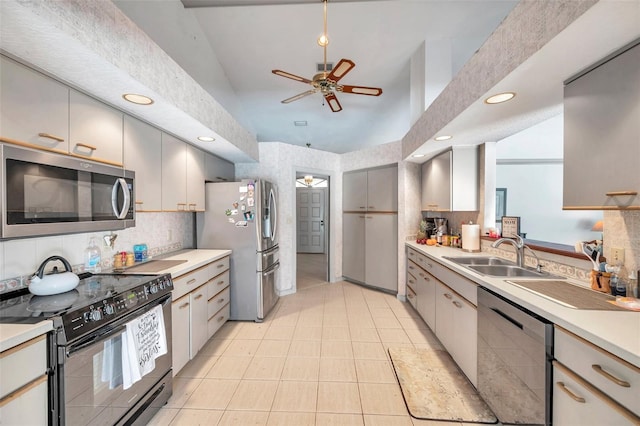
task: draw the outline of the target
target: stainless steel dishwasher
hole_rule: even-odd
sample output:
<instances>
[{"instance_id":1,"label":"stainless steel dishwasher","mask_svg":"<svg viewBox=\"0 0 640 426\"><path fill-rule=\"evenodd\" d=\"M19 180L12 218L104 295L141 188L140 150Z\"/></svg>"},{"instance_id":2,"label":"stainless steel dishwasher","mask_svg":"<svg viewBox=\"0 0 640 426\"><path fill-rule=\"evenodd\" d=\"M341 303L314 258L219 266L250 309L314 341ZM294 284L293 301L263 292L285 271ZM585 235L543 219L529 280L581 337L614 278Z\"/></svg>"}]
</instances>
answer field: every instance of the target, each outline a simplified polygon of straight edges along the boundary
<instances>
[{"instance_id":1,"label":"stainless steel dishwasher","mask_svg":"<svg viewBox=\"0 0 640 426\"><path fill-rule=\"evenodd\" d=\"M494 412L502 424L509 425L521 424L536 425L551 425L551 396L553 345L553 325L545 319L517 305L482 287L478 287L478 361L477 388L481 396Z\"/></svg>"}]
</instances>

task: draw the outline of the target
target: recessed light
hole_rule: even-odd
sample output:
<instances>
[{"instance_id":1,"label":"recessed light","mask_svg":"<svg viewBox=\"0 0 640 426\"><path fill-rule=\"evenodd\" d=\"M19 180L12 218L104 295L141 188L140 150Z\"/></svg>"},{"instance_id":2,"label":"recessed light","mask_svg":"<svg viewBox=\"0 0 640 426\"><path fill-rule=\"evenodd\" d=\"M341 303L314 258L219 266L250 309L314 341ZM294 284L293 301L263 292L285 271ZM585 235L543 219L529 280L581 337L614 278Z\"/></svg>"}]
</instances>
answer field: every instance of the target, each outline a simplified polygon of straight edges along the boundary
<instances>
[{"instance_id":1,"label":"recessed light","mask_svg":"<svg viewBox=\"0 0 640 426\"><path fill-rule=\"evenodd\" d=\"M294 126L306 126L308 125L307 121L294 121Z\"/></svg>"},{"instance_id":2,"label":"recessed light","mask_svg":"<svg viewBox=\"0 0 640 426\"><path fill-rule=\"evenodd\" d=\"M517 93L511 92L503 92L505 93L500 93L489 97L483 101L487 104L497 104L505 102L510 100L514 98L516 94Z\"/></svg>"},{"instance_id":3,"label":"recessed light","mask_svg":"<svg viewBox=\"0 0 640 426\"><path fill-rule=\"evenodd\" d=\"M146 96L138 94L125 94L121 96L126 100L133 103L141 105L150 105L154 103L154 101L150 98Z\"/></svg>"},{"instance_id":4,"label":"recessed light","mask_svg":"<svg viewBox=\"0 0 640 426\"><path fill-rule=\"evenodd\" d=\"M215 141L215 138L208 136L199 136L197 139L204 142L211 142Z\"/></svg>"},{"instance_id":5,"label":"recessed light","mask_svg":"<svg viewBox=\"0 0 640 426\"><path fill-rule=\"evenodd\" d=\"M415 154L411 156L414 158L421 158L425 156L425 154Z\"/></svg>"},{"instance_id":6,"label":"recessed light","mask_svg":"<svg viewBox=\"0 0 640 426\"><path fill-rule=\"evenodd\" d=\"M453 137L450 135L441 135L434 138L435 141L443 141L451 139Z\"/></svg>"}]
</instances>

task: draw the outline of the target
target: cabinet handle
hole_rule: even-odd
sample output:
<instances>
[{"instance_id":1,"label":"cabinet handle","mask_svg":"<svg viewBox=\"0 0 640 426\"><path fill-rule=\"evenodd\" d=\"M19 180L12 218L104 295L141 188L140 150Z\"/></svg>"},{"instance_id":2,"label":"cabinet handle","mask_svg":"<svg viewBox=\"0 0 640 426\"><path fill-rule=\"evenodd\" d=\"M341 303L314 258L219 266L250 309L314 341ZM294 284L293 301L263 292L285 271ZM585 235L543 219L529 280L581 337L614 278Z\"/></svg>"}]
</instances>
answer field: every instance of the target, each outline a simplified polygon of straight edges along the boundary
<instances>
[{"instance_id":1,"label":"cabinet handle","mask_svg":"<svg viewBox=\"0 0 640 426\"><path fill-rule=\"evenodd\" d=\"M375 207L373 206L368 206L369 209L375 209Z\"/></svg>"},{"instance_id":2,"label":"cabinet handle","mask_svg":"<svg viewBox=\"0 0 640 426\"><path fill-rule=\"evenodd\" d=\"M183 309L189 306L189 302L184 303L183 305L179 306L179 309Z\"/></svg>"},{"instance_id":3,"label":"cabinet handle","mask_svg":"<svg viewBox=\"0 0 640 426\"><path fill-rule=\"evenodd\" d=\"M365 216L359 216L359 218L365 218Z\"/></svg>"},{"instance_id":4,"label":"cabinet handle","mask_svg":"<svg viewBox=\"0 0 640 426\"><path fill-rule=\"evenodd\" d=\"M413 299L414 296L412 294L408 294L408 298L411 299Z\"/></svg>"},{"instance_id":5,"label":"cabinet handle","mask_svg":"<svg viewBox=\"0 0 640 426\"><path fill-rule=\"evenodd\" d=\"M179 210L185 211L186 209L186 205L188 204L184 203L177 203L177 210L178 210L181 211Z\"/></svg>"},{"instance_id":6,"label":"cabinet handle","mask_svg":"<svg viewBox=\"0 0 640 426\"><path fill-rule=\"evenodd\" d=\"M434 266L430 263L426 263L426 265L430 268L432 268Z\"/></svg>"},{"instance_id":7,"label":"cabinet handle","mask_svg":"<svg viewBox=\"0 0 640 426\"><path fill-rule=\"evenodd\" d=\"M452 295L448 293L444 293L444 295L443 293L444 297L450 300L451 300L453 296Z\"/></svg>"},{"instance_id":8,"label":"cabinet handle","mask_svg":"<svg viewBox=\"0 0 640 426\"><path fill-rule=\"evenodd\" d=\"M219 264L216 266L218 269L226 267L225 266L225 264Z\"/></svg>"},{"instance_id":9,"label":"cabinet handle","mask_svg":"<svg viewBox=\"0 0 640 426\"><path fill-rule=\"evenodd\" d=\"M636 191L615 191L611 192L607 192L606 195L606 196L610 197L621 196L633 196L638 195L638 192Z\"/></svg>"},{"instance_id":10,"label":"cabinet handle","mask_svg":"<svg viewBox=\"0 0 640 426\"><path fill-rule=\"evenodd\" d=\"M220 280L217 284L218 285L222 285L226 282L224 280Z\"/></svg>"},{"instance_id":11,"label":"cabinet handle","mask_svg":"<svg viewBox=\"0 0 640 426\"><path fill-rule=\"evenodd\" d=\"M364 209L367 207L363 206L359 206L360 209Z\"/></svg>"},{"instance_id":12,"label":"cabinet handle","mask_svg":"<svg viewBox=\"0 0 640 426\"><path fill-rule=\"evenodd\" d=\"M203 296L204 295L200 294L196 296L195 295L194 300L198 300L202 298Z\"/></svg>"},{"instance_id":13,"label":"cabinet handle","mask_svg":"<svg viewBox=\"0 0 640 426\"><path fill-rule=\"evenodd\" d=\"M50 139L54 140L58 142L64 142L64 138L47 133L38 133L38 136L41 137Z\"/></svg>"},{"instance_id":14,"label":"cabinet handle","mask_svg":"<svg viewBox=\"0 0 640 426\"><path fill-rule=\"evenodd\" d=\"M453 304L458 308L462 308L462 304L460 302L456 301L452 301Z\"/></svg>"},{"instance_id":15,"label":"cabinet handle","mask_svg":"<svg viewBox=\"0 0 640 426\"><path fill-rule=\"evenodd\" d=\"M610 373L603 369L600 365L596 364L595 364L591 366L595 371L609 380L622 387L630 387L630 383L614 376Z\"/></svg>"},{"instance_id":16,"label":"cabinet handle","mask_svg":"<svg viewBox=\"0 0 640 426\"><path fill-rule=\"evenodd\" d=\"M135 204L143 204L143 201L135 201Z\"/></svg>"},{"instance_id":17,"label":"cabinet handle","mask_svg":"<svg viewBox=\"0 0 640 426\"><path fill-rule=\"evenodd\" d=\"M77 148L78 147L81 147L86 148L92 151L96 151L97 149L97 147L83 143L76 143Z\"/></svg>"},{"instance_id":18,"label":"cabinet handle","mask_svg":"<svg viewBox=\"0 0 640 426\"><path fill-rule=\"evenodd\" d=\"M414 267L410 265L409 268L411 270L416 269Z\"/></svg>"},{"instance_id":19,"label":"cabinet handle","mask_svg":"<svg viewBox=\"0 0 640 426\"><path fill-rule=\"evenodd\" d=\"M562 382L556 382L557 386L562 390L570 397L575 401L579 403L586 403L585 399L579 396L578 396L568 389L564 383Z\"/></svg>"},{"instance_id":20,"label":"cabinet handle","mask_svg":"<svg viewBox=\"0 0 640 426\"><path fill-rule=\"evenodd\" d=\"M409 280L409 283L414 284L414 281L413 280Z\"/></svg>"},{"instance_id":21,"label":"cabinet handle","mask_svg":"<svg viewBox=\"0 0 640 426\"><path fill-rule=\"evenodd\" d=\"M424 276L425 281L430 282L431 280L428 276Z\"/></svg>"},{"instance_id":22,"label":"cabinet handle","mask_svg":"<svg viewBox=\"0 0 640 426\"><path fill-rule=\"evenodd\" d=\"M373 217L371 216L366 216L367 219L373 219Z\"/></svg>"},{"instance_id":23,"label":"cabinet handle","mask_svg":"<svg viewBox=\"0 0 640 426\"><path fill-rule=\"evenodd\" d=\"M189 285L194 284L192 283L196 282L196 279L194 278L192 279L186 282L188 283L185 284Z\"/></svg>"},{"instance_id":24,"label":"cabinet handle","mask_svg":"<svg viewBox=\"0 0 640 426\"><path fill-rule=\"evenodd\" d=\"M423 272L419 272L418 274L419 276L424 278L425 276Z\"/></svg>"},{"instance_id":25,"label":"cabinet handle","mask_svg":"<svg viewBox=\"0 0 640 426\"><path fill-rule=\"evenodd\" d=\"M223 316L225 315L220 315L222 316L218 317L217 321L219 322L223 321L225 317Z\"/></svg>"},{"instance_id":26,"label":"cabinet handle","mask_svg":"<svg viewBox=\"0 0 640 426\"><path fill-rule=\"evenodd\" d=\"M189 210L196 210L196 208L197 204L195 203L189 203L188 206L189 206ZM193 208L190 207L193 206Z\"/></svg>"},{"instance_id":27,"label":"cabinet handle","mask_svg":"<svg viewBox=\"0 0 640 426\"><path fill-rule=\"evenodd\" d=\"M224 298L220 298L218 301L218 303L222 303L226 300Z\"/></svg>"}]
</instances>

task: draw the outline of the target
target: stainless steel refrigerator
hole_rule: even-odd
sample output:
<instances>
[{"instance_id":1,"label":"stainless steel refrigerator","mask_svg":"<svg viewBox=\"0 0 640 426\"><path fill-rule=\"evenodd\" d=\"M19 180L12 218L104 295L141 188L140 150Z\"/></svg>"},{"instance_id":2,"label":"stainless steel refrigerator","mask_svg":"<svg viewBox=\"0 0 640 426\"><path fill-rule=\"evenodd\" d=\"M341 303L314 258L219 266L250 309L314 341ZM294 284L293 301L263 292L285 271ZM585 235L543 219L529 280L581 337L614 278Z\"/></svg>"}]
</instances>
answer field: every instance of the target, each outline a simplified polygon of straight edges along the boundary
<instances>
[{"instance_id":1,"label":"stainless steel refrigerator","mask_svg":"<svg viewBox=\"0 0 640 426\"><path fill-rule=\"evenodd\" d=\"M197 247L205 249L231 249L230 284L230 320L249 320L260 322L264 319L277 302L276 284L280 265L279 261L277 233L277 211L276 186L270 182L262 180L243 180L239 182L207 183L205 194L205 212L197 214L196 222L197 230Z\"/></svg>"}]
</instances>

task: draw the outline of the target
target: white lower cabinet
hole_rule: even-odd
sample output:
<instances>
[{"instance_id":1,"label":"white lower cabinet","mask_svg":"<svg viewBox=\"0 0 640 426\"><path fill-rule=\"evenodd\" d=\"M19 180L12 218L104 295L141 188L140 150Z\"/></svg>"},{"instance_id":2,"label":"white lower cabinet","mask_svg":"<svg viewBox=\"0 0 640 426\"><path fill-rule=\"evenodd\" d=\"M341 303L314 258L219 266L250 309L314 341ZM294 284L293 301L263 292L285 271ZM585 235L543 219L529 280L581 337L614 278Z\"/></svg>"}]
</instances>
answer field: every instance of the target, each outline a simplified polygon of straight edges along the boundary
<instances>
[{"instance_id":1,"label":"white lower cabinet","mask_svg":"<svg viewBox=\"0 0 640 426\"><path fill-rule=\"evenodd\" d=\"M556 325L554 331L554 355L556 359L553 363L553 424L566 425L578 424L587 426L592 425L640 425L640 368L625 361L588 341Z\"/></svg>"},{"instance_id":2,"label":"white lower cabinet","mask_svg":"<svg viewBox=\"0 0 640 426\"><path fill-rule=\"evenodd\" d=\"M475 292L477 288L476 284L411 248L407 248L407 284L415 294L416 302L412 303L424 321L435 334L470 381L475 386L477 382L477 313Z\"/></svg>"},{"instance_id":3,"label":"white lower cabinet","mask_svg":"<svg viewBox=\"0 0 640 426\"><path fill-rule=\"evenodd\" d=\"M172 302L172 358L173 374L176 375L187 363L190 359L190 296L188 294Z\"/></svg>"},{"instance_id":4,"label":"white lower cabinet","mask_svg":"<svg viewBox=\"0 0 640 426\"><path fill-rule=\"evenodd\" d=\"M0 353L0 425L46 425L48 421L48 385L46 372L47 366L47 353L46 336L42 335Z\"/></svg>"},{"instance_id":5,"label":"white lower cabinet","mask_svg":"<svg viewBox=\"0 0 640 426\"><path fill-rule=\"evenodd\" d=\"M595 387L559 362L553 361L553 424L557 425L608 426L636 425L640 424L640 418Z\"/></svg>"},{"instance_id":6,"label":"white lower cabinet","mask_svg":"<svg viewBox=\"0 0 640 426\"><path fill-rule=\"evenodd\" d=\"M190 360L194 358L210 338L229 318L229 255L178 277L173 280L174 285L172 306L173 374L176 375ZM221 304L212 313L211 308L216 308L216 303Z\"/></svg>"}]
</instances>

